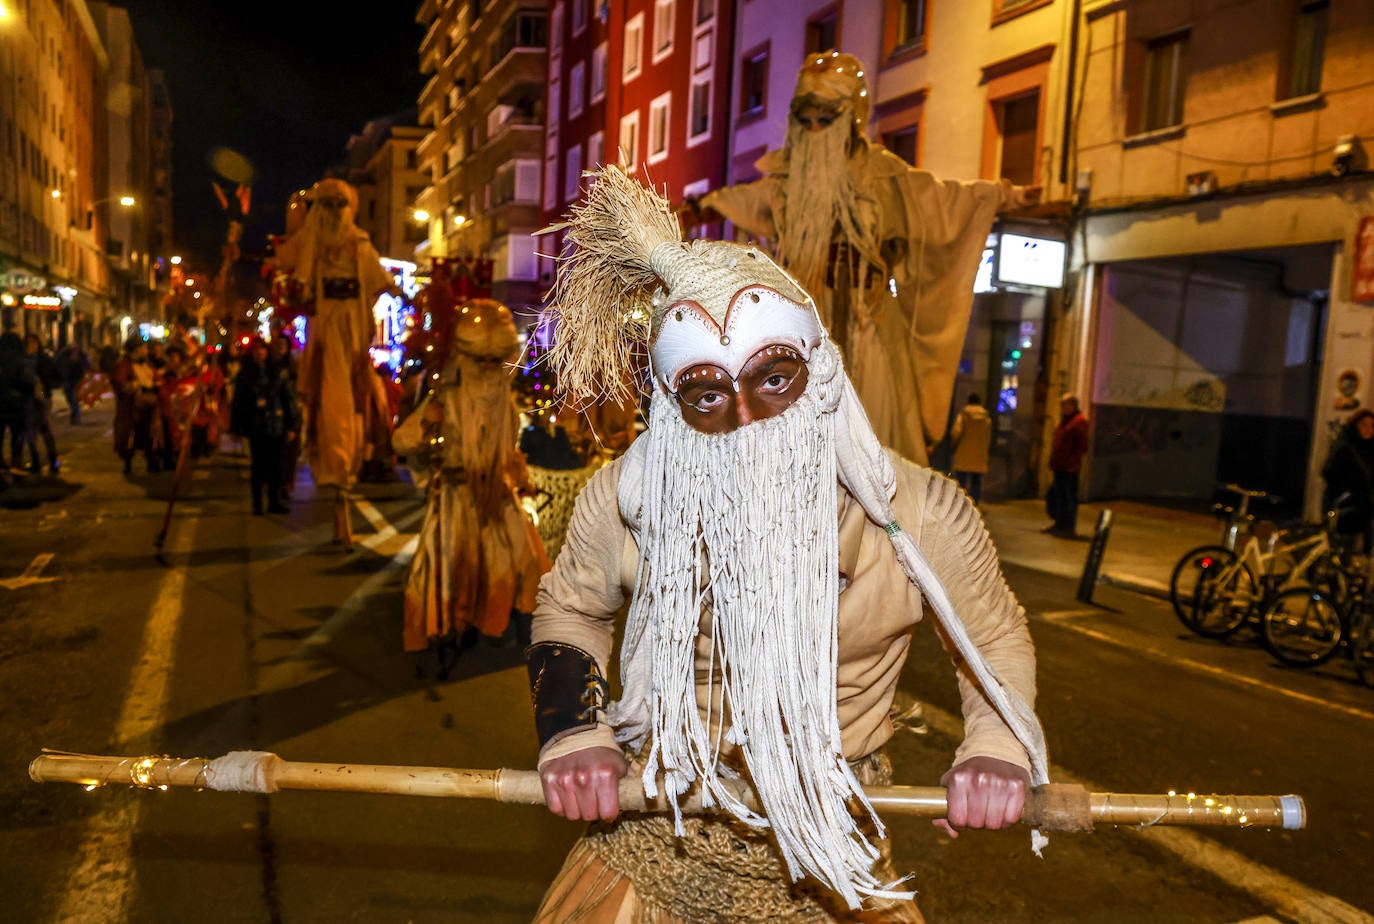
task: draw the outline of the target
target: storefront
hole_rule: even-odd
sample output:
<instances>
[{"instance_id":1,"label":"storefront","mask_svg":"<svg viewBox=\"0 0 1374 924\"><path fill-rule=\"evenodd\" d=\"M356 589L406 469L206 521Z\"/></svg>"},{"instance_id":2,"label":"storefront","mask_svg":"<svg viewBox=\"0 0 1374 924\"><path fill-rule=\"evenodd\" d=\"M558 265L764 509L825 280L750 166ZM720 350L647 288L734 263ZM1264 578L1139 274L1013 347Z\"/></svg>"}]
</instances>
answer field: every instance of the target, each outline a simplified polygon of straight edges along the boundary
<instances>
[{"instance_id":1,"label":"storefront","mask_svg":"<svg viewBox=\"0 0 1374 924\"><path fill-rule=\"evenodd\" d=\"M976 395L992 417L993 431L988 470L982 488L984 496L997 501L1036 493L1034 462L1039 418L1045 413L1043 405L1046 317L1061 296L1066 256L1064 227L1052 224L1022 225L1002 224L989 235L975 284L974 302L949 413L948 429L970 395ZM948 471L951 448L948 438L932 454L935 467Z\"/></svg>"},{"instance_id":2,"label":"storefront","mask_svg":"<svg viewBox=\"0 0 1374 924\"><path fill-rule=\"evenodd\" d=\"M1283 502L1268 511L1277 516L1320 516L1320 468L1332 437L1350 410L1374 401L1369 372L1374 364L1374 307L1354 300L1349 255L1362 219L1360 203L1370 201L1371 184L1351 182L1338 192L1331 184L1146 210L1086 216L1078 259L1087 256L1078 297L1069 308L1061 382L1086 396L1092 431L1083 482L1086 498L1174 499L1203 507L1215 499L1231 499L1218 488L1231 482L1276 494Z\"/></svg>"}]
</instances>

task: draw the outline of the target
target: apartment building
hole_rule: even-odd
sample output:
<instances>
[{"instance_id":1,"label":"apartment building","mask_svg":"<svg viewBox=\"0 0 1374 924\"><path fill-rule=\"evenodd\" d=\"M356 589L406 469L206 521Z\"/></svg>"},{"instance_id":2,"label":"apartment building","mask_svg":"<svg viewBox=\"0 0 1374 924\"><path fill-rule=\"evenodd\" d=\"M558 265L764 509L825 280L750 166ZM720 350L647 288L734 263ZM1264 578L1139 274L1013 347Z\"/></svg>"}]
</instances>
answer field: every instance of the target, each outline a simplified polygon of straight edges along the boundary
<instances>
[{"instance_id":1,"label":"apartment building","mask_svg":"<svg viewBox=\"0 0 1374 924\"><path fill-rule=\"evenodd\" d=\"M109 270L83 220L86 212L103 193L105 164L99 153L104 132L104 79L109 60L84 1L64 4L32 0L13 6L0 24L0 97L4 99L0 145L0 320L7 329L37 332L56 343L68 336L73 318L84 314L99 325L109 313Z\"/></svg>"},{"instance_id":2,"label":"apartment building","mask_svg":"<svg viewBox=\"0 0 1374 924\"><path fill-rule=\"evenodd\" d=\"M153 101L152 80L144 65L127 10L107 3L93 1L89 8L108 58L104 104L106 133L100 148L107 162L106 202L92 202L87 211L92 238L86 241L110 266L110 303L134 318L154 318L162 309L156 297L154 223L158 213L151 208L153 187ZM133 206L120 205L125 195L133 198ZM104 234L99 234L102 217Z\"/></svg>"},{"instance_id":3,"label":"apartment building","mask_svg":"<svg viewBox=\"0 0 1374 924\"><path fill-rule=\"evenodd\" d=\"M1085 3L1080 23L1082 101L1072 127L1071 169L1081 196L1072 259L1081 270L1069 311L1059 384L1082 392L1094 418L1087 483L1093 496L1211 497L1218 482L1234 481L1288 498L1287 513L1319 515L1320 468L1332 435L1351 409L1374 403L1374 286L1374 181L1367 154L1374 135L1374 7L1363 0L1250 0L1229 3L1132 1Z\"/></svg>"},{"instance_id":4,"label":"apartment building","mask_svg":"<svg viewBox=\"0 0 1374 924\"><path fill-rule=\"evenodd\" d=\"M720 185L724 180L729 133L729 72L735 4L719 0L634 0L596 3L591 0L555 0L550 15L548 110L544 139L543 218L547 224L559 220L582 192L583 172L609 162L622 163L672 202ZM540 240L541 252L549 257L558 254L562 236L552 235ZM542 258L540 283L552 284L554 261ZM696 234L721 233L720 227L697 229Z\"/></svg>"},{"instance_id":5,"label":"apartment building","mask_svg":"<svg viewBox=\"0 0 1374 924\"><path fill-rule=\"evenodd\" d=\"M428 177L421 171L416 150L428 131L415 123L415 109L371 121L347 142L348 180L359 192L355 223L368 234L379 254L388 259L414 262L416 248L427 240L428 224L416 220L415 211L428 183Z\"/></svg>"},{"instance_id":6,"label":"apartment building","mask_svg":"<svg viewBox=\"0 0 1374 924\"><path fill-rule=\"evenodd\" d=\"M415 17L427 30L420 49L421 72L432 75L419 97L419 123L428 131L417 147L418 165L430 181L417 204L430 215L427 242L416 250L418 260L434 257L488 259L492 261L492 294L520 316L537 316L543 293L538 280L534 233L539 229L548 32L546 4L540 0L469 0L452 3L424 0Z\"/></svg>"}]
</instances>

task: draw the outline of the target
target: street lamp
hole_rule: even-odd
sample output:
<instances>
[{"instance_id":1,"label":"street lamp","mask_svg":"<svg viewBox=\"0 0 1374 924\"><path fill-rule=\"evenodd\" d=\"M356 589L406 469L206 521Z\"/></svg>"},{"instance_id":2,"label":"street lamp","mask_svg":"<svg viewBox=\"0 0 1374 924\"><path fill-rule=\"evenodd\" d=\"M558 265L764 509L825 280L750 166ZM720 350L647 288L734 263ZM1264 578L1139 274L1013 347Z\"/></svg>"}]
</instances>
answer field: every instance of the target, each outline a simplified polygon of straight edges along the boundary
<instances>
[{"instance_id":1,"label":"street lamp","mask_svg":"<svg viewBox=\"0 0 1374 924\"><path fill-rule=\"evenodd\" d=\"M115 201L121 207L127 209L134 207L138 202L134 196L125 194L125 195L106 197L93 201L88 205L86 226L87 230L92 230L95 211L98 206Z\"/></svg>"}]
</instances>

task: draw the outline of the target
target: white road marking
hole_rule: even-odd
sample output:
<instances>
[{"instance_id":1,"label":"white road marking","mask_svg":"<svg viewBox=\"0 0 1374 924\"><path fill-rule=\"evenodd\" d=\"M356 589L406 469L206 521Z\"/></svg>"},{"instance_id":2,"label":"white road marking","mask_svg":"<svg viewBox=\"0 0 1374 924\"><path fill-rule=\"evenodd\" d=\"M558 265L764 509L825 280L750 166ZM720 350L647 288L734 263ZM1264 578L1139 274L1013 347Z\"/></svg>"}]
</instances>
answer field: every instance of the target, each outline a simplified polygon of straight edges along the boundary
<instances>
[{"instance_id":1,"label":"white road marking","mask_svg":"<svg viewBox=\"0 0 1374 924\"><path fill-rule=\"evenodd\" d=\"M60 894L63 902L52 920L61 924L97 924L128 919L129 903L135 886L131 852L143 799L134 797L103 800L102 809L90 819L77 862ZM167 707L185 580L183 570L168 570L152 606L115 731L115 753L148 753L152 734L163 724Z\"/></svg>"},{"instance_id":2,"label":"white road marking","mask_svg":"<svg viewBox=\"0 0 1374 924\"><path fill-rule=\"evenodd\" d=\"M367 498L357 495L351 495L350 500L369 522L376 531L383 531L388 525L386 518Z\"/></svg>"},{"instance_id":3,"label":"white road marking","mask_svg":"<svg viewBox=\"0 0 1374 924\"><path fill-rule=\"evenodd\" d=\"M12 578L0 579L0 586L10 590L14 590L35 584L57 581L58 577L41 577L41 573L54 557L53 553L41 553L33 559L22 574Z\"/></svg>"},{"instance_id":4,"label":"white road marking","mask_svg":"<svg viewBox=\"0 0 1374 924\"><path fill-rule=\"evenodd\" d=\"M418 545L419 535L412 535L396 555L379 571L370 576L352 592L333 614L302 642L299 649L286 660L293 661L310 656L314 650L330 642L340 630L362 612L363 605L370 595L387 582L397 572L407 567Z\"/></svg>"},{"instance_id":5,"label":"white road marking","mask_svg":"<svg viewBox=\"0 0 1374 924\"><path fill-rule=\"evenodd\" d=\"M1172 853L1187 864L1211 874L1264 903L1277 914L1287 919L1312 924L1374 924L1374 917L1329 894L1321 892L1183 827L1160 826L1134 829L1152 844ZM927 703L922 703L921 714L929 726L938 733L957 742L964 738L963 719ZM1092 792L1100 792L1106 789L1053 766L1050 774L1053 781L1080 785ZM1251 921L1269 921L1267 917Z\"/></svg>"},{"instance_id":6,"label":"white road marking","mask_svg":"<svg viewBox=\"0 0 1374 924\"><path fill-rule=\"evenodd\" d=\"M1312 705L1323 707L1356 718L1374 721L1374 712L1331 701L1280 686L1148 646L1134 639L1127 641L1073 622L1074 617L1090 615L1090 611L1035 612L1032 616L1089 637L1148 657L1153 660L1183 667L1238 685L1256 688Z\"/></svg>"}]
</instances>

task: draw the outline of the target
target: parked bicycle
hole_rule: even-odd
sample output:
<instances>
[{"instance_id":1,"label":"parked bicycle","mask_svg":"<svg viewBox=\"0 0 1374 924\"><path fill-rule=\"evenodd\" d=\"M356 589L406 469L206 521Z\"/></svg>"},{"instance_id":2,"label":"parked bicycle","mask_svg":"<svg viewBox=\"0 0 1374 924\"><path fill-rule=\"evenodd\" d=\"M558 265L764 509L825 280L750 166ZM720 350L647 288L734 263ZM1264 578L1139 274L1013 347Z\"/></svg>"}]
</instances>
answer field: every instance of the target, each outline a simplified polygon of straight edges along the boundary
<instances>
[{"instance_id":1,"label":"parked bicycle","mask_svg":"<svg viewBox=\"0 0 1374 924\"><path fill-rule=\"evenodd\" d=\"M1206 545L1188 551L1178 561L1170 578L1170 599L1177 617L1192 631L1206 638L1225 638L1247 623L1258 626L1261 615L1276 596L1291 587L1312 586L1328 591L1328 596L1338 599L1344 597L1346 580L1331 538L1335 513L1329 513L1323 526L1297 523L1280 528L1270 523L1255 524L1239 552L1222 545ZM1229 485L1246 500L1270 495Z\"/></svg>"},{"instance_id":2,"label":"parked bicycle","mask_svg":"<svg viewBox=\"0 0 1374 924\"><path fill-rule=\"evenodd\" d=\"M1327 662L1340 652L1351 659L1362 682L1374 687L1374 586L1371 582L1368 561L1361 556L1353 559L1347 570L1347 587L1344 597L1336 597L1324 590L1310 586L1293 587L1276 594L1265 609L1260 622L1261 635L1267 648L1281 663L1300 668L1311 668Z\"/></svg>"}]
</instances>

